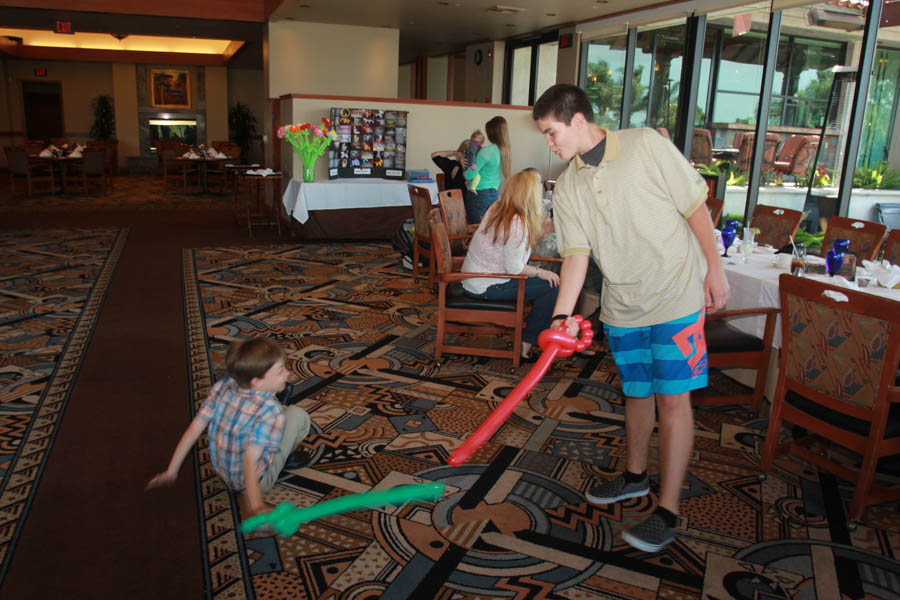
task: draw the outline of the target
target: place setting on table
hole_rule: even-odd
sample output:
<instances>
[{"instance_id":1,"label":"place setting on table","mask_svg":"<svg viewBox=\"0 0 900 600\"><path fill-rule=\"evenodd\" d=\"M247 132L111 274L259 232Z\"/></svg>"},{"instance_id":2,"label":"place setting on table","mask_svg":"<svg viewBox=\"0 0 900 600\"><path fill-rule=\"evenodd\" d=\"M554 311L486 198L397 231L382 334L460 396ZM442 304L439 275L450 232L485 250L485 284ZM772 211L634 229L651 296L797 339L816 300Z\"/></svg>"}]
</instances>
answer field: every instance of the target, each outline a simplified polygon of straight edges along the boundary
<instances>
[{"instance_id":1,"label":"place setting on table","mask_svg":"<svg viewBox=\"0 0 900 600\"><path fill-rule=\"evenodd\" d=\"M208 180L209 170L211 166L214 168L219 165L224 165L225 161L230 160L227 155L218 151L212 147L207 148L205 145L201 144L199 146L190 148L175 160L184 161L191 164L196 164L199 169L200 184L202 189L201 193L205 194L209 193L209 185Z\"/></svg>"},{"instance_id":2,"label":"place setting on table","mask_svg":"<svg viewBox=\"0 0 900 600\"><path fill-rule=\"evenodd\" d=\"M61 187L62 192L65 193L66 189L66 177L70 166L78 164L82 159L85 146L75 143L70 143L59 146L51 144L42 150L35 156L38 160L47 164L60 175Z\"/></svg>"}]
</instances>

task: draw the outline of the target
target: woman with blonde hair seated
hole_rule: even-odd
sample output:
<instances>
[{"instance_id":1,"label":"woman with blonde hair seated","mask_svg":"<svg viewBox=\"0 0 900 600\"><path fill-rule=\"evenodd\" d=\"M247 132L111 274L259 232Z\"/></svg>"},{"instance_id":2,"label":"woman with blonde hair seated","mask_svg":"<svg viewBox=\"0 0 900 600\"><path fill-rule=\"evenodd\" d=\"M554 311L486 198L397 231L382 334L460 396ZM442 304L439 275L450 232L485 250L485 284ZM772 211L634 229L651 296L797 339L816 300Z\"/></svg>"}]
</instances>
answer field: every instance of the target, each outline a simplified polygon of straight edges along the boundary
<instances>
[{"instance_id":1,"label":"woman with blonde hair seated","mask_svg":"<svg viewBox=\"0 0 900 600\"><path fill-rule=\"evenodd\" d=\"M524 360L533 360L530 351L540 332L549 326L558 291L559 277L556 273L527 264L533 247L543 235L542 185L539 174L533 170L526 170L512 175L499 200L490 206L472 239L462 268L462 272L525 274L529 276L525 284L525 300L533 300L532 309L523 332L521 354ZM505 278L473 278L463 280L462 285L466 294L471 297L490 300L515 300L517 293L517 281Z\"/></svg>"}]
</instances>

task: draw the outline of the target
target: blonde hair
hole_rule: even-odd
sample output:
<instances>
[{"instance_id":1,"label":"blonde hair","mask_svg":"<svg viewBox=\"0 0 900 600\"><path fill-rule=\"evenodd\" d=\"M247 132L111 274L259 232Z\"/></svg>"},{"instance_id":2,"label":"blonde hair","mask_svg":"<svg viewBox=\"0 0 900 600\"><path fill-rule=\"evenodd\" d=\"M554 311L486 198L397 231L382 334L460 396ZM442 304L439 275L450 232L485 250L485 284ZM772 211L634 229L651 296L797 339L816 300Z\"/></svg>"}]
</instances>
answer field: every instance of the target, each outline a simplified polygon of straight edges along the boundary
<instances>
[{"instance_id":1,"label":"blonde hair","mask_svg":"<svg viewBox=\"0 0 900 600\"><path fill-rule=\"evenodd\" d=\"M484 138L484 134L482 133L480 129L475 129L477 130L473 131L469 139L469 140L473 140L477 137L481 137L482 139Z\"/></svg>"},{"instance_id":2,"label":"blonde hair","mask_svg":"<svg viewBox=\"0 0 900 600\"><path fill-rule=\"evenodd\" d=\"M469 139L464 139L460 144L457 149L457 152L461 153L465 153L468 147L469 143Z\"/></svg>"},{"instance_id":3,"label":"blonde hair","mask_svg":"<svg viewBox=\"0 0 900 600\"><path fill-rule=\"evenodd\" d=\"M497 116L486 122L485 129L489 140L498 147L501 159L501 168L503 177L509 177L511 165L508 128L506 120L501 116Z\"/></svg>"},{"instance_id":4,"label":"blonde hair","mask_svg":"<svg viewBox=\"0 0 900 600\"><path fill-rule=\"evenodd\" d=\"M517 217L522 219L529 248L533 248L542 237L543 213L541 204L542 190L536 170L529 171L525 170L512 175L500 198L491 208L485 219L485 233L493 229L493 240L495 244L502 240L504 244L509 242L509 237L512 223Z\"/></svg>"}]
</instances>

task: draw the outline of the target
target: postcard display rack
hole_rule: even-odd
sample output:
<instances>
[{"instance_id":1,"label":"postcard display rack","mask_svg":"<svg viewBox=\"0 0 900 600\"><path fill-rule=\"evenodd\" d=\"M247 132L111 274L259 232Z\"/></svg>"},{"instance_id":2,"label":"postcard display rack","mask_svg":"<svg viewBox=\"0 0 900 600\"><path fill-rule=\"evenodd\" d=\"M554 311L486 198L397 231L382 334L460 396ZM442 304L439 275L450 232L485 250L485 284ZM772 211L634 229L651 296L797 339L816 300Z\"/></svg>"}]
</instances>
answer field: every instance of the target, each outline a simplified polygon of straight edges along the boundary
<instances>
[{"instance_id":1,"label":"postcard display rack","mask_svg":"<svg viewBox=\"0 0 900 600\"><path fill-rule=\"evenodd\" d=\"M407 120L408 112L403 111L357 108L342 108L332 107L331 118L338 138L329 149L329 179L344 178L378 178L402 180L404 176L406 161Z\"/></svg>"}]
</instances>

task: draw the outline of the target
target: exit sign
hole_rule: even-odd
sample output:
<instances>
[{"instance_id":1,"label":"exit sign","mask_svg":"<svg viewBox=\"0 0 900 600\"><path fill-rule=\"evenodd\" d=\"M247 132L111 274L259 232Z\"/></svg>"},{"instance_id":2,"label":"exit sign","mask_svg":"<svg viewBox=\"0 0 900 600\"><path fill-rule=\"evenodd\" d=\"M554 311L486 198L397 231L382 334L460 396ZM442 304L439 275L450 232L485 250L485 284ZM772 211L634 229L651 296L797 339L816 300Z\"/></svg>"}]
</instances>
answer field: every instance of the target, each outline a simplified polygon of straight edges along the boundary
<instances>
[{"instance_id":1,"label":"exit sign","mask_svg":"<svg viewBox=\"0 0 900 600\"><path fill-rule=\"evenodd\" d=\"M34 68L34 75L37 77L46 77L48 73L46 68Z\"/></svg>"},{"instance_id":2,"label":"exit sign","mask_svg":"<svg viewBox=\"0 0 900 600\"><path fill-rule=\"evenodd\" d=\"M74 34L74 30L71 21L63 21L57 20L55 23L55 32L61 34Z\"/></svg>"}]
</instances>

